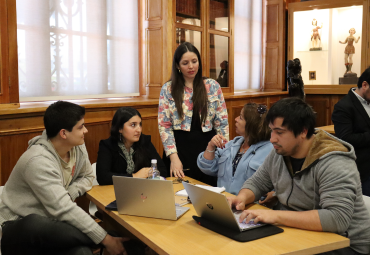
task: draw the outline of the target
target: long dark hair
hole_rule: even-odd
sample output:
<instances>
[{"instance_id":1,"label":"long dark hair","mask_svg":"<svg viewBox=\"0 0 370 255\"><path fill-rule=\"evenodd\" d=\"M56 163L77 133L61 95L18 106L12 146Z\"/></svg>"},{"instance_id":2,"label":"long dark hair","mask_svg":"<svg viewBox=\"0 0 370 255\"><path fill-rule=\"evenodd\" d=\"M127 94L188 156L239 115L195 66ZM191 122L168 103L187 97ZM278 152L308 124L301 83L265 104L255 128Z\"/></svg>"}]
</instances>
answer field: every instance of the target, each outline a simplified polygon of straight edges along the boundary
<instances>
[{"instance_id":1,"label":"long dark hair","mask_svg":"<svg viewBox=\"0 0 370 255\"><path fill-rule=\"evenodd\" d=\"M179 63L183 55L187 52L192 52L196 54L198 59L199 65L198 71L194 79L193 84L193 95L192 99L193 103L193 115L201 112L201 123L205 121L207 113L207 92L203 82L202 69L202 65L201 58L199 52L195 46L188 42L185 42L178 46L174 54L172 66L171 81L172 81L171 88L171 93L175 103L180 119L184 118L183 117L183 109L182 107L184 91L185 81L182 74L178 70Z\"/></svg>"},{"instance_id":2,"label":"long dark hair","mask_svg":"<svg viewBox=\"0 0 370 255\"><path fill-rule=\"evenodd\" d=\"M141 114L136 109L129 107L120 107L116 112L112 120L111 133L111 137L117 141L120 141L120 135L119 130L122 129L125 123L135 116L139 116L141 119ZM135 152L133 156L133 160L135 164L135 173L139 170L144 167L150 167L150 159L148 155L147 149L145 147L143 138L143 134L141 134L139 140L140 141L135 142L132 147ZM124 137L122 141L124 143Z\"/></svg>"}]
</instances>

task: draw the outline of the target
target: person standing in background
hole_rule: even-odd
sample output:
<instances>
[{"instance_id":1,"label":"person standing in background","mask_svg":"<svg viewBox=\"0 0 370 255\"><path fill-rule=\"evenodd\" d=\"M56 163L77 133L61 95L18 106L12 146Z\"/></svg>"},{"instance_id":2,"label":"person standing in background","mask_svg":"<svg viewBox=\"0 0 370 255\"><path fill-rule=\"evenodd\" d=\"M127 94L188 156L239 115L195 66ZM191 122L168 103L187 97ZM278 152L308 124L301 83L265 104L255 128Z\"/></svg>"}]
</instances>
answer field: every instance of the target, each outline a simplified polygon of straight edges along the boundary
<instances>
[{"instance_id":1,"label":"person standing in background","mask_svg":"<svg viewBox=\"0 0 370 255\"><path fill-rule=\"evenodd\" d=\"M180 177L185 177L183 169L189 169L185 175L214 186L216 185L216 179L201 172L197 165L197 157L207 146L209 141L217 134L221 134L227 141L229 137L228 115L225 102L220 85L215 80L202 77L202 69L201 58L198 50L190 42L186 42L178 46L173 57L171 79L163 85L160 93L158 113L158 122L159 130L164 149L163 161L166 164L171 176Z\"/></svg>"}]
</instances>

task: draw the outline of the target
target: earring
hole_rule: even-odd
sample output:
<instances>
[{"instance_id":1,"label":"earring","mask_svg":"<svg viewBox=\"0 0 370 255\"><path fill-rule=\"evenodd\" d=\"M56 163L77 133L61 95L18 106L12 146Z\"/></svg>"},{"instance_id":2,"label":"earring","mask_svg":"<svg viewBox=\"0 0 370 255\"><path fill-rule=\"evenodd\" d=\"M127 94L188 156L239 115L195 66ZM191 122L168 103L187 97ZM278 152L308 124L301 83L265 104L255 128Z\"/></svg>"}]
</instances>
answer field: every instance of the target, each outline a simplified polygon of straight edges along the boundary
<instances>
[{"instance_id":1,"label":"earring","mask_svg":"<svg viewBox=\"0 0 370 255\"><path fill-rule=\"evenodd\" d=\"M178 69L179 73L181 73L181 71L182 70Z\"/></svg>"},{"instance_id":2,"label":"earring","mask_svg":"<svg viewBox=\"0 0 370 255\"><path fill-rule=\"evenodd\" d=\"M119 136L120 142L123 142L123 137L121 132L120 134L120 138Z\"/></svg>"}]
</instances>

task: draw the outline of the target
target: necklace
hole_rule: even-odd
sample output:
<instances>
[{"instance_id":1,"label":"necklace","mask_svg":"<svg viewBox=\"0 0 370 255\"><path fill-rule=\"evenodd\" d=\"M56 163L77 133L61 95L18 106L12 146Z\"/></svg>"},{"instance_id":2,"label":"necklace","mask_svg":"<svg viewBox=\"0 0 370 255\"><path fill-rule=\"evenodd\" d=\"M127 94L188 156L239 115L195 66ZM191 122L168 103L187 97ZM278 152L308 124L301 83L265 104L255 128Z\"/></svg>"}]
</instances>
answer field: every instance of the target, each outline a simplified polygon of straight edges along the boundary
<instances>
[{"instance_id":1,"label":"necklace","mask_svg":"<svg viewBox=\"0 0 370 255\"><path fill-rule=\"evenodd\" d=\"M244 141L240 148L240 152L238 153L243 154L248 150L249 147L248 145L248 148L243 148L245 143L245 141Z\"/></svg>"}]
</instances>

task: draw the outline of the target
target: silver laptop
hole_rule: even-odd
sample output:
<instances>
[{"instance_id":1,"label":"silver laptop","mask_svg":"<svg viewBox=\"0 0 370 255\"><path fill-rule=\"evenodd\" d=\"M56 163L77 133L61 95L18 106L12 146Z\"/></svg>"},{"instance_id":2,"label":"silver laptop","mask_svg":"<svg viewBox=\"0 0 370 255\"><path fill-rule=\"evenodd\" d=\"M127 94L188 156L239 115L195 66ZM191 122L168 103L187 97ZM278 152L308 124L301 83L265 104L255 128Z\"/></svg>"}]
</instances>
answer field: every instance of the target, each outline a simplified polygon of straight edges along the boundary
<instances>
[{"instance_id":1,"label":"silver laptop","mask_svg":"<svg viewBox=\"0 0 370 255\"><path fill-rule=\"evenodd\" d=\"M227 200L226 196L222 194L218 193L199 187L183 182L183 185L198 215L201 217L222 225L240 232L252 229L266 225L267 224L259 223L256 224L252 221L239 223L239 217L242 211L233 211L230 207Z\"/></svg>"},{"instance_id":2,"label":"silver laptop","mask_svg":"<svg viewBox=\"0 0 370 255\"><path fill-rule=\"evenodd\" d=\"M175 200L172 181L160 180L144 179L119 176L113 176L113 182L116 198L118 213L131 215L173 220L177 220L181 216L190 209L187 207L179 207L175 206Z\"/></svg>"}]
</instances>

